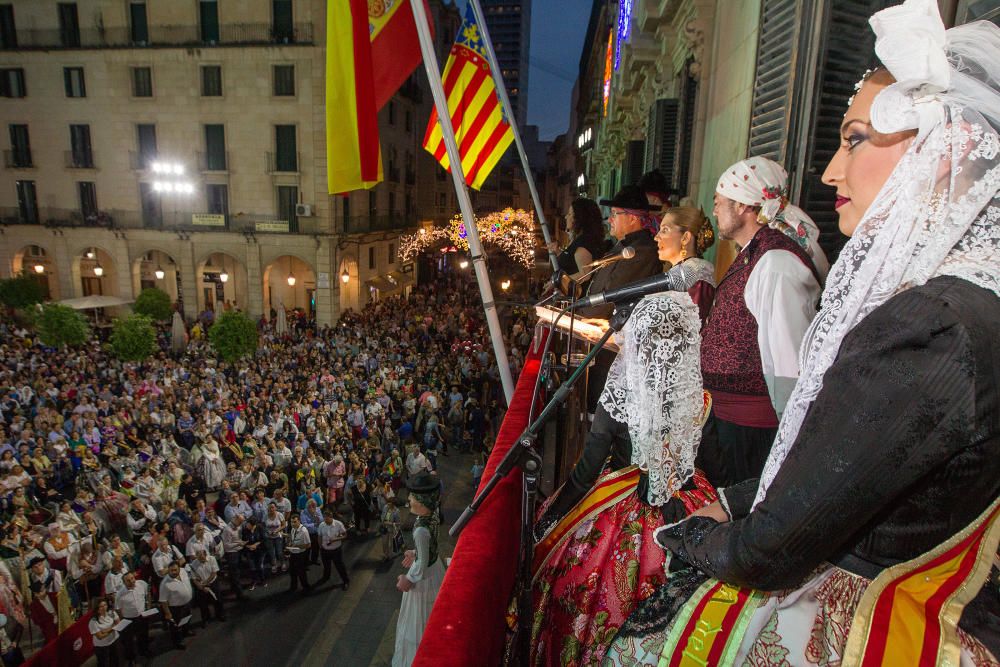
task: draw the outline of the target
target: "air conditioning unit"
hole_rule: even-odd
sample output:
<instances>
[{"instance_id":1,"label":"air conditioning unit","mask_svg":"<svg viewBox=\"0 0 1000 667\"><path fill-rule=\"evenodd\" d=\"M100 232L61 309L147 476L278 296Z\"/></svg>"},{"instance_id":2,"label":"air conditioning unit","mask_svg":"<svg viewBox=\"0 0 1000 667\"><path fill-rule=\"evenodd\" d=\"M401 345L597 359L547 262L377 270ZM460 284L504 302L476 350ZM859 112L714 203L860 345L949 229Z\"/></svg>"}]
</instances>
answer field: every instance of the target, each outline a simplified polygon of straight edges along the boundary
<instances>
[{"instance_id":1,"label":"air conditioning unit","mask_svg":"<svg viewBox=\"0 0 1000 667\"><path fill-rule=\"evenodd\" d=\"M296 204L296 217L312 217L312 209L311 205L307 204L303 204L299 203L301 204Z\"/></svg>"}]
</instances>

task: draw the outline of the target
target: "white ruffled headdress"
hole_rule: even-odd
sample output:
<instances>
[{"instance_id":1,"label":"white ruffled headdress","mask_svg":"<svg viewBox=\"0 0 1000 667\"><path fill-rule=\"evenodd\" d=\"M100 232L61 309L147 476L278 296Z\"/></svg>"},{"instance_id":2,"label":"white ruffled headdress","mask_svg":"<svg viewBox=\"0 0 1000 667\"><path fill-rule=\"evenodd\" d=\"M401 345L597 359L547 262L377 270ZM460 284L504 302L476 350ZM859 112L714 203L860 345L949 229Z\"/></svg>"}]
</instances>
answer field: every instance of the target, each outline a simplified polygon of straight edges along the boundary
<instances>
[{"instance_id":1,"label":"white ruffled headdress","mask_svg":"<svg viewBox=\"0 0 1000 667\"><path fill-rule=\"evenodd\" d=\"M618 338L621 348L611 367L600 402L615 421L627 424L632 444L632 463L647 472L649 482L648 503L655 506L665 504L694 473L694 462L700 442L704 400L700 361L700 313L686 292L664 292L643 298L636 306Z\"/></svg>"},{"instance_id":2,"label":"white ruffled headdress","mask_svg":"<svg viewBox=\"0 0 1000 667\"><path fill-rule=\"evenodd\" d=\"M870 22L877 35L876 52L896 81L876 95L871 112L872 127L882 134L914 129L917 135L864 216L829 273L820 311L805 335L800 351L800 376L781 420L776 439L762 474L755 505L761 502L798 436L809 407L822 388L824 374L837 357L844 337L866 316L897 293L925 283L933 277L948 275L965 279L1000 296L1000 144L1000 29L983 21L945 30L934 0L908 0L903 4L877 13Z\"/></svg>"}]
</instances>

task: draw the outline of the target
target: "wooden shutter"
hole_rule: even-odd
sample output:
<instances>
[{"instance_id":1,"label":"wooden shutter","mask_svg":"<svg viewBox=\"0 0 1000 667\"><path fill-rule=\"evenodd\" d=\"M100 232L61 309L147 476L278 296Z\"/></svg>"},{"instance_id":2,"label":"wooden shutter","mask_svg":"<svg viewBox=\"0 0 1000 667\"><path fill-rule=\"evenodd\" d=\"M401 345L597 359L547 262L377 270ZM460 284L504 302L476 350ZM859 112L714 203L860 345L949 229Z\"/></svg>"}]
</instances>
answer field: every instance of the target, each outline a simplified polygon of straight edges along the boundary
<instances>
[{"instance_id":1,"label":"wooden shutter","mask_svg":"<svg viewBox=\"0 0 1000 667\"><path fill-rule=\"evenodd\" d=\"M657 169L663 173L669 183L673 181L676 162L676 138L678 130L679 114L679 100L672 98L664 98L656 101L651 109L647 128L644 172Z\"/></svg>"},{"instance_id":2,"label":"wooden shutter","mask_svg":"<svg viewBox=\"0 0 1000 667\"><path fill-rule=\"evenodd\" d=\"M799 21L796 0L763 0L759 34L756 74L754 83L748 154L752 156L764 156L783 164L787 153L792 93L795 77L793 76L799 37Z\"/></svg>"},{"instance_id":3,"label":"wooden shutter","mask_svg":"<svg viewBox=\"0 0 1000 667\"><path fill-rule=\"evenodd\" d=\"M625 161L624 165L623 184L636 184L644 172L645 160L645 148L646 142L643 140L632 140L627 143Z\"/></svg>"}]
</instances>

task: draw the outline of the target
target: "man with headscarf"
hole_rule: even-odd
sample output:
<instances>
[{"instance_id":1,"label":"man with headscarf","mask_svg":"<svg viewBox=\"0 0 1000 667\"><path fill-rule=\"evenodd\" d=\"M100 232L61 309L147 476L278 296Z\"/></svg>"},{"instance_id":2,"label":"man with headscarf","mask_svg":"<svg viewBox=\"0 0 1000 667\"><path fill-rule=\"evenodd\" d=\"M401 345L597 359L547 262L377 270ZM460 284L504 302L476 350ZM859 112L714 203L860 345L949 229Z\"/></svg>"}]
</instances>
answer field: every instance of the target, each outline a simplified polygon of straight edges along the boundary
<instances>
[{"instance_id":1,"label":"man with headscarf","mask_svg":"<svg viewBox=\"0 0 1000 667\"><path fill-rule=\"evenodd\" d=\"M721 238L733 240L741 250L718 285L713 307L703 329L702 366L705 389L712 393L713 405L699 454L699 465L715 486L725 486L759 476L774 439L779 420L799 372L798 353L803 336L815 314L827 261L815 241L818 229L803 211L787 202L787 172L768 158L752 157L728 167L717 182L714 210Z\"/></svg>"}]
</instances>

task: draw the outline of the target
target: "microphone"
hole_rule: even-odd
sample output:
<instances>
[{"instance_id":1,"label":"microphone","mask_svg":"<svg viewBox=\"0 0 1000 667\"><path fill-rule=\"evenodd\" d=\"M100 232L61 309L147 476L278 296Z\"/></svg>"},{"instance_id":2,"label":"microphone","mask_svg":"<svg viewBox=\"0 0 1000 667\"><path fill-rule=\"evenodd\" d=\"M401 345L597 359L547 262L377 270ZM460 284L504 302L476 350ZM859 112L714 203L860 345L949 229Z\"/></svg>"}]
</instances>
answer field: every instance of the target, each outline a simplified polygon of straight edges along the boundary
<instances>
[{"instance_id":1,"label":"microphone","mask_svg":"<svg viewBox=\"0 0 1000 667\"><path fill-rule=\"evenodd\" d=\"M585 268L598 268L613 262L635 258L636 251L634 247L630 246L624 246L612 254L592 262Z\"/></svg>"},{"instance_id":2,"label":"microphone","mask_svg":"<svg viewBox=\"0 0 1000 667\"><path fill-rule=\"evenodd\" d=\"M679 277L668 274L662 274L637 281L625 286L585 297L575 302L574 307L579 308L587 307L609 303L615 304L635 300L651 294L667 291L686 291L684 281Z\"/></svg>"}]
</instances>

